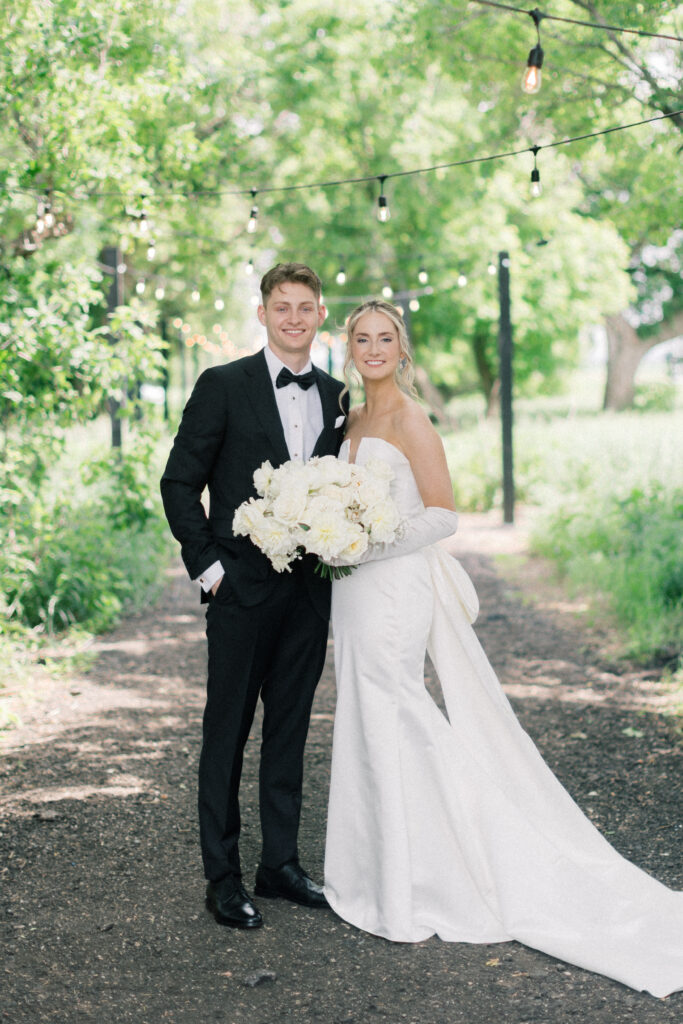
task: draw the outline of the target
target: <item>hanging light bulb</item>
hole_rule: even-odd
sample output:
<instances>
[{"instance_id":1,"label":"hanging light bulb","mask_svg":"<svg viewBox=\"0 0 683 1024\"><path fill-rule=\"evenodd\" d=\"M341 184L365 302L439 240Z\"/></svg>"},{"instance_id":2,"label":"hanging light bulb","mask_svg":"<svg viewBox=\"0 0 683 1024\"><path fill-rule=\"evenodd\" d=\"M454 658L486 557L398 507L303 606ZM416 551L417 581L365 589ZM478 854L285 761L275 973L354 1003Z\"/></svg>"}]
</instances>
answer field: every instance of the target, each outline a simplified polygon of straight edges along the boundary
<instances>
[{"instance_id":1,"label":"hanging light bulb","mask_svg":"<svg viewBox=\"0 0 683 1024\"><path fill-rule=\"evenodd\" d=\"M48 231L54 226L55 220L49 196L46 196L44 200L44 221L45 227Z\"/></svg>"},{"instance_id":2,"label":"hanging light bulb","mask_svg":"<svg viewBox=\"0 0 683 1024\"><path fill-rule=\"evenodd\" d=\"M135 288L137 295L141 295L144 293L146 285L144 279L139 279L136 284Z\"/></svg>"},{"instance_id":3,"label":"hanging light bulb","mask_svg":"<svg viewBox=\"0 0 683 1024\"><path fill-rule=\"evenodd\" d=\"M531 50L528 57L527 64L522 80L522 90L528 94L535 94L541 89L542 75L541 71L544 55L540 40L540 21L544 15L537 9L528 12L533 19L537 32L537 44Z\"/></svg>"},{"instance_id":4,"label":"hanging light bulb","mask_svg":"<svg viewBox=\"0 0 683 1024\"><path fill-rule=\"evenodd\" d=\"M155 243L153 239L151 239L148 244L147 253L147 260L152 262L155 258L156 254L156 250Z\"/></svg>"},{"instance_id":5,"label":"hanging light bulb","mask_svg":"<svg viewBox=\"0 0 683 1024\"><path fill-rule=\"evenodd\" d=\"M458 287L465 287L468 281L467 277L464 273L460 273L457 279Z\"/></svg>"},{"instance_id":6,"label":"hanging light bulb","mask_svg":"<svg viewBox=\"0 0 683 1024\"><path fill-rule=\"evenodd\" d=\"M540 179L540 173L537 167L536 160L536 156L540 147L536 146L531 148L534 158L534 166L531 172L530 180L531 182L530 190L532 198L537 198L541 196L542 192L542 187Z\"/></svg>"},{"instance_id":7,"label":"hanging light bulb","mask_svg":"<svg viewBox=\"0 0 683 1024\"><path fill-rule=\"evenodd\" d=\"M346 280L346 275L344 267L340 265L340 268L336 276L336 283L340 285L345 284Z\"/></svg>"},{"instance_id":8,"label":"hanging light bulb","mask_svg":"<svg viewBox=\"0 0 683 1024\"><path fill-rule=\"evenodd\" d=\"M386 179L386 176L379 176L380 188L380 194L378 200L378 204L377 217L380 222L385 223L390 219L391 215L386 196L384 194L384 183Z\"/></svg>"},{"instance_id":9,"label":"hanging light bulb","mask_svg":"<svg viewBox=\"0 0 683 1024\"><path fill-rule=\"evenodd\" d=\"M165 293L165 289L163 285L159 285L155 290L155 298L159 301L163 300Z\"/></svg>"},{"instance_id":10,"label":"hanging light bulb","mask_svg":"<svg viewBox=\"0 0 683 1024\"><path fill-rule=\"evenodd\" d=\"M253 259L250 258L248 262L245 266L245 272L247 276L251 276L254 271Z\"/></svg>"},{"instance_id":11,"label":"hanging light bulb","mask_svg":"<svg viewBox=\"0 0 683 1024\"><path fill-rule=\"evenodd\" d=\"M214 301L214 306L217 311L222 311L224 308L224 301L220 298L216 298L215 303Z\"/></svg>"},{"instance_id":12,"label":"hanging light bulb","mask_svg":"<svg viewBox=\"0 0 683 1024\"><path fill-rule=\"evenodd\" d=\"M385 299L391 299L393 295L393 290L389 284L385 284L382 289L382 294Z\"/></svg>"},{"instance_id":13,"label":"hanging light bulb","mask_svg":"<svg viewBox=\"0 0 683 1024\"><path fill-rule=\"evenodd\" d=\"M140 236L146 236L149 232L149 222L146 214L143 210L139 217L138 224L138 229Z\"/></svg>"},{"instance_id":14,"label":"hanging light bulb","mask_svg":"<svg viewBox=\"0 0 683 1024\"><path fill-rule=\"evenodd\" d=\"M201 294L199 289L195 283L191 293L191 298L194 303L198 303L200 300Z\"/></svg>"},{"instance_id":15,"label":"hanging light bulb","mask_svg":"<svg viewBox=\"0 0 683 1024\"><path fill-rule=\"evenodd\" d=\"M421 267L418 273L418 281L423 285L427 284L428 280L428 273L424 267Z\"/></svg>"},{"instance_id":16,"label":"hanging light bulb","mask_svg":"<svg viewBox=\"0 0 683 1024\"><path fill-rule=\"evenodd\" d=\"M493 276L497 273L497 269L495 264L491 262L490 262L487 267L487 271L489 275Z\"/></svg>"},{"instance_id":17,"label":"hanging light bulb","mask_svg":"<svg viewBox=\"0 0 683 1024\"><path fill-rule=\"evenodd\" d=\"M257 227L258 211L258 207L255 203L255 199L257 194L257 189L251 189L252 205L250 213L250 217L247 226L247 233L254 233Z\"/></svg>"},{"instance_id":18,"label":"hanging light bulb","mask_svg":"<svg viewBox=\"0 0 683 1024\"><path fill-rule=\"evenodd\" d=\"M412 298L409 303L409 309L414 312L417 312L420 308L420 304L418 298Z\"/></svg>"}]
</instances>

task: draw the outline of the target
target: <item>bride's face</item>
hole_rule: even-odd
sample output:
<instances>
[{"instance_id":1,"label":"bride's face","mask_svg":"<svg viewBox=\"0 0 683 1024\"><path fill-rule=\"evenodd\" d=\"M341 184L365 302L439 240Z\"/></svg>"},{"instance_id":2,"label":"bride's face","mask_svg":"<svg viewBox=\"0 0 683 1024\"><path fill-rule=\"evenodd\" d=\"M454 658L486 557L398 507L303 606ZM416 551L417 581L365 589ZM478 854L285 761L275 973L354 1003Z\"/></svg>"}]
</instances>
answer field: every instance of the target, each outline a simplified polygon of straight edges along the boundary
<instances>
[{"instance_id":1,"label":"bride's face","mask_svg":"<svg viewBox=\"0 0 683 1024\"><path fill-rule=\"evenodd\" d=\"M382 380L395 374L401 357L400 344L397 328L387 316L376 311L369 311L360 318L356 324L350 343L353 363L363 379Z\"/></svg>"}]
</instances>

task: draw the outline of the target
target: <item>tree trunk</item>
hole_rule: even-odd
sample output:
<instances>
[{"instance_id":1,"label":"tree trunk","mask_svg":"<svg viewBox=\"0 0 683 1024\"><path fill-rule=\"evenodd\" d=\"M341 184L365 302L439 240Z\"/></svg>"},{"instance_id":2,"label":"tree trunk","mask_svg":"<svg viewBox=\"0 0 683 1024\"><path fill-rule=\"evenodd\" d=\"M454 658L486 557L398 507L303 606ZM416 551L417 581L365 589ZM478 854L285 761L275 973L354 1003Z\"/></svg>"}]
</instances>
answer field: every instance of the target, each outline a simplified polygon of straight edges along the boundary
<instances>
[{"instance_id":1,"label":"tree trunk","mask_svg":"<svg viewBox=\"0 0 683 1024\"><path fill-rule=\"evenodd\" d=\"M492 327L489 321L476 320L471 340L475 363L481 386L486 402L486 418L492 418L498 415L499 410L500 382L489 359L487 349Z\"/></svg>"},{"instance_id":2,"label":"tree trunk","mask_svg":"<svg viewBox=\"0 0 683 1024\"><path fill-rule=\"evenodd\" d=\"M635 394L635 375L640 362L647 351L661 343L679 336L683 333L683 311L679 311L669 320L663 321L657 334L645 340L641 339L622 314L606 317L606 324L608 347L607 379L603 406L605 410L622 410L632 406Z\"/></svg>"}]
</instances>

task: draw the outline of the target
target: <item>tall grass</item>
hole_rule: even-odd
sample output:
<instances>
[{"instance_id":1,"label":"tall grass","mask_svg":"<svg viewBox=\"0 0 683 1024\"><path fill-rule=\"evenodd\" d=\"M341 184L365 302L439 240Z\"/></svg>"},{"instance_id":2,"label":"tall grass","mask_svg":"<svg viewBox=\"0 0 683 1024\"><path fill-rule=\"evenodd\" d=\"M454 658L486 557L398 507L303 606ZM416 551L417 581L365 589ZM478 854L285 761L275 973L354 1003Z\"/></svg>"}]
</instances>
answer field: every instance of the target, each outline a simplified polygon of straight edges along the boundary
<instances>
[{"instance_id":1,"label":"tall grass","mask_svg":"<svg viewBox=\"0 0 683 1024\"><path fill-rule=\"evenodd\" d=\"M516 499L539 508L531 548L554 562L572 587L593 593L598 601L607 604L624 630L628 653L642 659L675 662L683 650L683 462L680 439L683 435L683 412L666 413L597 414L552 418L523 415L514 430ZM501 503L501 449L499 424L481 423L472 429L445 438L458 508L483 512Z\"/></svg>"}]
</instances>

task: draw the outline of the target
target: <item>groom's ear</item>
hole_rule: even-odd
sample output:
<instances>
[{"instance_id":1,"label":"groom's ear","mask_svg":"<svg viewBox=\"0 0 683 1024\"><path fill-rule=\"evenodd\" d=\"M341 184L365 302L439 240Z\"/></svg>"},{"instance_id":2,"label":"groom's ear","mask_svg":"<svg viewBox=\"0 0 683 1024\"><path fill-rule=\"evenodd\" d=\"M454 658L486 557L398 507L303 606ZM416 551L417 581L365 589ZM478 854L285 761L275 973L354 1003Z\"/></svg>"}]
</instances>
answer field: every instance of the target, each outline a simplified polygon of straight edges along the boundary
<instances>
[{"instance_id":1,"label":"groom's ear","mask_svg":"<svg viewBox=\"0 0 683 1024\"><path fill-rule=\"evenodd\" d=\"M318 307L318 325L321 326L326 318L327 316L327 309L324 304L320 303Z\"/></svg>"},{"instance_id":2,"label":"groom's ear","mask_svg":"<svg viewBox=\"0 0 683 1024\"><path fill-rule=\"evenodd\" d=\"M266 313L264 305L260 304L257 309L257 316L261 324L265 326L266 324Z\"/></svg>"}]
</instances>

